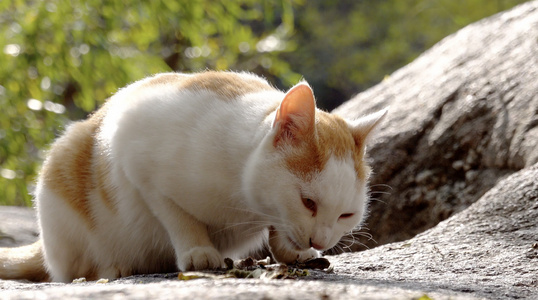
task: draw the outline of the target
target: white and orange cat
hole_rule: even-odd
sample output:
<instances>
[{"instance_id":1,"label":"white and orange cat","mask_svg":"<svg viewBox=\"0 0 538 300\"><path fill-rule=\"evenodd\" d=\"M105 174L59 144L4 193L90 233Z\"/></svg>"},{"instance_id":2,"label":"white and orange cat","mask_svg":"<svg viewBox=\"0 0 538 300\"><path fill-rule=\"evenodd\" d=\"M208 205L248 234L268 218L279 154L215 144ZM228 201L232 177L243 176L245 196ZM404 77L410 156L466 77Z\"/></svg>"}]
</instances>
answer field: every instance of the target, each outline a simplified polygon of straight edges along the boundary
<instances>
[{"instance_id":1,"label":"white and orange cat","mask_svg":"<svg viewBox=\"0 0 538 300\"><path fill-rule=\"evenodd\" d=\"M312 90L306 82L301 82L286 93L277 90L264 80L252 74L209 71L191 75L175 73L162 74L136 82L119 91L99 110L86 120L72 124L52 146L40 174L35 197L40 229L40 240L31 246L0 249L0 278L62 281L69 282L76 278L114 278L135 274L207 269L222 267L224 257L241 257L260 249L267 243L275 259L287 264L319 256L319 251L333 247L343 235L356 227L362 221L367 205L367 182L370 170L365 161L365 142L387 111L382 111L350 122L317 109Z\"/></svg>"}]
</instances>

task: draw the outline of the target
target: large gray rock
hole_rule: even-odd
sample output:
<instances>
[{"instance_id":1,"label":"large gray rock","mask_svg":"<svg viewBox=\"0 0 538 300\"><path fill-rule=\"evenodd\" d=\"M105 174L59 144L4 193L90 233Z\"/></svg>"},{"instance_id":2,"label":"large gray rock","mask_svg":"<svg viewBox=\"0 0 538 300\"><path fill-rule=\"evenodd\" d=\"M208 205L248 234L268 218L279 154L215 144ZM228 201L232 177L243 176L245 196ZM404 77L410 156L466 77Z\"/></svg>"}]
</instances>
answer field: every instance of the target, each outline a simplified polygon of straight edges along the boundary
<instances>
[{"instance_id":1,"label":"large gray rock","mask_svg":"<svg viewBox=\"0 0 538 300\"><path fill-rule=\"evenodd\" d=\"M37 238L39 233L36 220L35 214L33 210L28 208L14 207L5 206L0 209L0 247L13 247L33 243Z\"/></svg>"},{"instance_id":2,"label":"large gray rock","mask_svg":"<svg viewBox=\"0 0 538 300\"><path fill-rule=\"evenodd\" d=\"M390 106L388 117L369 151L373 164L373 197L379 200L372 202L370 215L366 224L374 239L361 241L371 247L390 242L405 240L433 226L457 212L461 211L477 200L499 180L516 171L538 162L538 1L532 1L519 6L512 10L475 23L446 38L405 67L392 74L389 78L339 107L333 112L352 118Z\"/></svg>"}]
</instances>

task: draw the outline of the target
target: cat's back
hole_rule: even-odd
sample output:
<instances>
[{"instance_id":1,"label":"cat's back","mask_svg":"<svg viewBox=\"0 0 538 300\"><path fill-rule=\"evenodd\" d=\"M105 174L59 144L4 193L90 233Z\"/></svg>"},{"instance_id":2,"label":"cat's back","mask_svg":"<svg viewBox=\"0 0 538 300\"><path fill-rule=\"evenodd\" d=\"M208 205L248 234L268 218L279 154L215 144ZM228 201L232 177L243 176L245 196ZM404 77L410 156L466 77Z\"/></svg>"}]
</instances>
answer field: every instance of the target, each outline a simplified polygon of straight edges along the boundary
<instances>
[{"instance_id":1,"label":"cat's back","mask_svg":"<svg viewBox=\"0 0 538 300\"><path fill-rule=\"evenodd\" d=\"M275 89L263 79L248 73L206 71L193 74L167 73L154 76L135 83L120 91L108 101L107 110L99 134L100 143L109 150L109 157L137 186L146 185L156 187L164 194L174 194L180 187L184 192L202 181L218 190L233 188L229 178L236 178L247 157L256 145L256 141L270 128L270 117L283 99L284 93ZM173 183L168 179L172 177L176 179Z\"/></svg>"},{"instance_id":2,"label":"cat's back","mask_svg":"<svg viewBox=\"0 0 538 300\"><path fill-rule=\"evenodd\" d=\"M275 89L265 80L253 74L243 72L241 73L216 71L206 71L204 72L191 74L177 73L166 73L158 74L152 77L147 78L139 82L137 89L154 88L160 89L167 88L196 92L201 93L206 92L215 94L222 100L236 100L245 94L256 93L262 91L274 91Z\"/></svg>"},{"instance_id":3,"label":"cat's back","mask_svg":"<svg viewBox=\"0 0 538 300\"><path fill-rule=\"evenodd\" d=\"M122 89L109 100L113 106L131 108L135 107L141 103L150 101L149 105L157 106L163 104L170 106L201 106L207 105L207 102L219 101L226 103L234 103L240 106L245 95L267 92L279 92L265 80L251 73L242 73L218 71L207 71L203 72L190 74L180 73L162 73L138 81ZM191 99L194 103L188 103Z\"/></svg>"},{"instance_id":4,"label":"cat's back","mask_svg":"<svg viewBox=\"0 0 538 300\"><path fill-rule=\"evenodd\" d=\"M210 125L214 123L224 122L230 126L234 126L233 121L239 120L243 125L246 121L259 122L259 118L275 110L282 99L283 93L272 87L267 81L253 74L245 73L207 71L193 74L173 73L165 73L152 76L134 83L121 90L112 97L105 106L106 113L101 131L102 135L105 139L110 139L115 135L118 128L127 129L131 128L144 131L159 130L162 134L169 130L192 129L203 124Z\"/></svg>"}]
</instances>

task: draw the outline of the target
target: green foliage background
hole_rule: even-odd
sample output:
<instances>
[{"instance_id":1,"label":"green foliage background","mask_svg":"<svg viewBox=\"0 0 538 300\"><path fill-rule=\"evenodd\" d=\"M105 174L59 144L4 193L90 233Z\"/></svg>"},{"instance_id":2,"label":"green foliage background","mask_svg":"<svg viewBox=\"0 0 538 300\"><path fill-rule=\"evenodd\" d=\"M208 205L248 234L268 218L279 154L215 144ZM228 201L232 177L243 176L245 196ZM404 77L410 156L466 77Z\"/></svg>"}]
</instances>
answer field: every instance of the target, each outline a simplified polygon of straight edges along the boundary
<instances>
[{"instance_id":1,"label":"green foliage background","mask_svg":"<svg viewBox=\"0 0 538 300\"><path fill-rule=\"evenodd\" d=\"M151 74L168 71L194 71L206 69L220 69L247 70L264 76L281 88L287 88L304 76L314 87L320 104L329 109L379 81L392 72L410 61L445 36L470 23L523 2L512 0L406 0L363 1L353 0L336 1L326 0L221 0L110 1L84 0L13 0L0 2L0 204L15 205L30 205L35 176L48 145L57 136L68 121L83 118L122 86Z\"/></svg>"}]
</instances>

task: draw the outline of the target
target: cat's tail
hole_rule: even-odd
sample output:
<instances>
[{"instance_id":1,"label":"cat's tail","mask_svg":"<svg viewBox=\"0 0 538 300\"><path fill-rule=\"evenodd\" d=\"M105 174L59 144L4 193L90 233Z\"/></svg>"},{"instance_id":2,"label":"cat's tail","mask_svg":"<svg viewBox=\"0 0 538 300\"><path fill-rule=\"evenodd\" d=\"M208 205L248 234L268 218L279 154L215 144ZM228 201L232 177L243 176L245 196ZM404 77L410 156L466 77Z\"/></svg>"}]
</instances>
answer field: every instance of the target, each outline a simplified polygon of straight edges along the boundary
<instances>
[{"instance_id":1,"label":"cat's tail","mask_svg":"<svg viewBox=\"0 0 538 300\"><path fill-rule=\"evenodd\" d=\"M45 267L44 260L42 242L39 240L32 244L25 246L13 248L0 248L0 279L24 279L32 281L40 282L49 280L49 276Z\"/></svg>"}]
</instances>

